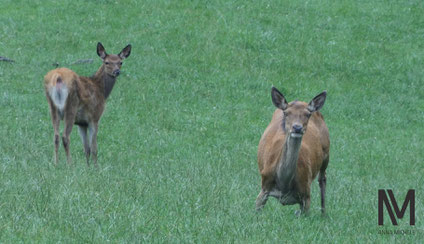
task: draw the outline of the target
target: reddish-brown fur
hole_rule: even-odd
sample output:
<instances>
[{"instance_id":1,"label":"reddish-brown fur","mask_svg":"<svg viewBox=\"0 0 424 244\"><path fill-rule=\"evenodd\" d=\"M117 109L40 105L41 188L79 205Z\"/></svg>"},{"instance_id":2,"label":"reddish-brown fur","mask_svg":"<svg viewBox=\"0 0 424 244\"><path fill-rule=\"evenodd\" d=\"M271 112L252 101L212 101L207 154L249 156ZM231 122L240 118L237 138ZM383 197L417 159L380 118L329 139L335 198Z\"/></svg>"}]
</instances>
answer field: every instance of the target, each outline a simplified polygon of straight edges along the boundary
<instances>
[{"instance_id":1,"label":"reddish-brown fur","mask_svg":"<svg viewBox=\"0 0 424 244\"><path fill-rule=\"evenodd\" d=\"M300 203L302 212L307 212L310 206L310 194L312 181L320 172L319 181L321 192L321 196L322 212L325 213L325 192L326 178L325 173L329 160L329 149L330 145L328 129L324 121L322 114L318 111L324 104L326 93L324 92L317 96L308 104L304 102L296 101L289 103L286 102L284 96L277 89L273 88L273 101L277 108L274 113L271 121L261 138L258 148L258 165L262 180L261 183L261 191L257 198L256 205L258 211L265 205L269 195L278 198L283 205ZM293 165L293 171L286 176L284 170L289 170L291 167L281 164L288 164L288 159L283 159L290 154L284 150L289 151L293 143L299 147L297 161L292 159ZM299 132L295 134L295 129ZM300 138L294 137L300 135Z\"/></svg>"},{"instance_id":2,"label":"reddish-brown fur","mask_svg":"<svg viewBox=\"0 0 424 244\"><path fill-rule=\"evenodd\" d=\"M66 68L60 68L52 70L45 75L44 80L44 84L46 95L50 108L54 131L55 160L58 164L58 150L60 142L59 135L59 128L60 120L64 120L65 124L62 139L66 154L68 163L70 163L71 159L69 151L69 137L72 130L73 124L77 124L84 146L87 162L88 165L91 153L93 162L97 167L97 140L98 124L105 107L106 100L114 86L117 77L120 73L120 69L122 64L122 60L128 57L131 51L131 45L126 46L118 55L108 55L105 51L101 43L97 44L97 53L103 61L103 63L96 73L91 77L86 77L80 76L71 70Z\"/></svg>"}]
</instances>

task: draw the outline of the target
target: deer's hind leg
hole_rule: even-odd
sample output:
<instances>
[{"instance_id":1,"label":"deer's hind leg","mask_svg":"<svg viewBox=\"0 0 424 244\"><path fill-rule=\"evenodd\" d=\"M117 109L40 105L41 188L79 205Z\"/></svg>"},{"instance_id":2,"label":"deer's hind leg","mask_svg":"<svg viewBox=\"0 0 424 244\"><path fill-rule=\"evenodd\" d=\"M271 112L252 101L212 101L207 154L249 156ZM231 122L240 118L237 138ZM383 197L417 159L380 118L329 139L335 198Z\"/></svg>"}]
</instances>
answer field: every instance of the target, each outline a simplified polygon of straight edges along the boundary
<instances>
[{"instance_id":1,"label":"deer's hind leg","mask_svg":"<svg viewBox=\"0 0 424 244\"><path fill-rule=\"evenodd\" d=\"M57 165L59 161L59 157L58 152L60 141L59 129L60 123L60 117L58 109L57 109L53 103L53 102L49 96L47 94L47 98L50 108L51 117L54 130L54 143L55 161L56 165Z\"/></svg>"},{"instance_id":2,"label":"deer's hind leg","mask_svg":"<svg viewBox=\"0 0 424 244\"><path fill-rule=\"evenodd\" d=\"M77 110L77 106L71 102L67 103L65 108L64 115L65 126L64 127L64 131L62 135L62 139L63 145L65 149L68 164L71 164L72 162L70 154L70 135L72 131L73 125L74 124ZM68 102L69 100L72 97L68 97Z\"/></svg>"},{"instance_id":3,"label":"deer's hind leg","mask_svg":"<svg viewBox=\"0 0 424 244\"><path fill-rule=\"evenodd\" d=\"M321 198L321 211L324 216L325 212L325 201L326 183L326 170L329 160L328 158L324 161L319 173L318 180L320 188Z\"/></svg>"}]
</instances>

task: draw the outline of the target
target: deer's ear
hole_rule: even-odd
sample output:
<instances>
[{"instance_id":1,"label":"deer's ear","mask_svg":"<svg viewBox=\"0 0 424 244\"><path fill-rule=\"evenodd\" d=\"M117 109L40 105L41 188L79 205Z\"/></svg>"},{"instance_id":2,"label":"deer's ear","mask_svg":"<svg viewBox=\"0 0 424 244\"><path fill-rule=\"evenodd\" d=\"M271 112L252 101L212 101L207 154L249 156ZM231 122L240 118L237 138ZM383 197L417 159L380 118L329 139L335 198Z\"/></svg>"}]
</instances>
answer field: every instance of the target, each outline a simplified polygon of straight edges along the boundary
<instances>
[{"instance_id":1,"label":"deer's ear","mask_svg":"<svg viewBox=\"0 0 424 244\"><path fill-rule=\"evenodd\" d=\"M97 53L100 58L104 60L106 58L107 54L105 51L105 49L101 43L99 42L98 41L97 48Z\"/></svg>"},{"instance_id":2,"label":"deer's ear","mask_svg":"<svg viewBox=\"0 0 424 244\"><path fill-rule=\"evenodd\" d=\"M310 112L314 112L320 110L324 105L326 98L326 91L324 91L312 99L308 105L308 109Z\"/></svg>"},{"instance_id":3,"label":"deer's ear","mask_svg":"<svg viewBox=\"0 0 424 244\"><path fill-rule=\"evenodd\" d=\"M131 46L129 43L118 55L121 59L125 59L125 58L129 57L129 56L131 52Z\"/></svg>"},{"instance_id":4,"label":"deer's ear","mask_svg":"<svg viewBox=\"0 0 424 244\"><path fill-rule=\"evenodd\" d=\"M278 108L283 110L287 109L288 105L288 104L284 96L277 88L273 87L272 86L271 95L273 104Z\"/></svg>"}]
</instances>

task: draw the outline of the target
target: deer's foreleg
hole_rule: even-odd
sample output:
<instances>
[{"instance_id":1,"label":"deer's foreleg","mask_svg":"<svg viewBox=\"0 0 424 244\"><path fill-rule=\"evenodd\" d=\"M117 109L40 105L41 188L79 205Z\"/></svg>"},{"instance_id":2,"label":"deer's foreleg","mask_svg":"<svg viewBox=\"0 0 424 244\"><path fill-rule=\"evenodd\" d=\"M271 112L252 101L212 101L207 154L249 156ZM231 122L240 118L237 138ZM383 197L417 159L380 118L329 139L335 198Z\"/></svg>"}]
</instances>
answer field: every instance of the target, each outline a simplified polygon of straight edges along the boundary
<instances>
[{"instance_id":1,"label":"deer's foreleg","mask_svg":"<svg viewBox=\"0 0 424 244\"><path fill-rule=\"evenodd\" d=\"M81 138L83 143L85 155L86 157L86 162L89 167L90 150L90 148L89 139L87 133L88 127L86 126L80 126L78 127L79 129L80 136Z\"/></svg>"},{"instance_id":2,"label":"deer's foreleg","mask_svg":"<svg viewBox=\"0 0 424 244\"><path fill-rule=\"evenodd\" d=\"M95 166L96 167L98 167L97 162L97 139L98 127L98 123L93 123L88 126L89 135L89 140L92 159Z\"/></svg>"}]
</instances>

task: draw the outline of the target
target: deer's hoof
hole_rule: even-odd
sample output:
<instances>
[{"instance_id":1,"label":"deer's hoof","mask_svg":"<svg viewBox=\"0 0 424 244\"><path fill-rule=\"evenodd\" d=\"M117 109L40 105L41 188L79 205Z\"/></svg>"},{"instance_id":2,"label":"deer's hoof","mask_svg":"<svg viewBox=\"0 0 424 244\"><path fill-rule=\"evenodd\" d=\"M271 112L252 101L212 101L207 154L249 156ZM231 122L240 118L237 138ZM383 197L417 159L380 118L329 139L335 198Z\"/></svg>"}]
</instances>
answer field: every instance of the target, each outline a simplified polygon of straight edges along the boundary
<instances>
[{"instance_id":1,"label":"deer's hoof","mask_svg":"<svg viewBox=\"0 0 424 244\"><path fill-rule=\"evenodd\" d=\"M302 212L300 211L302 210L296 210L294 213L296 217L300 217Z\"/></svg>"}]
</instances>

